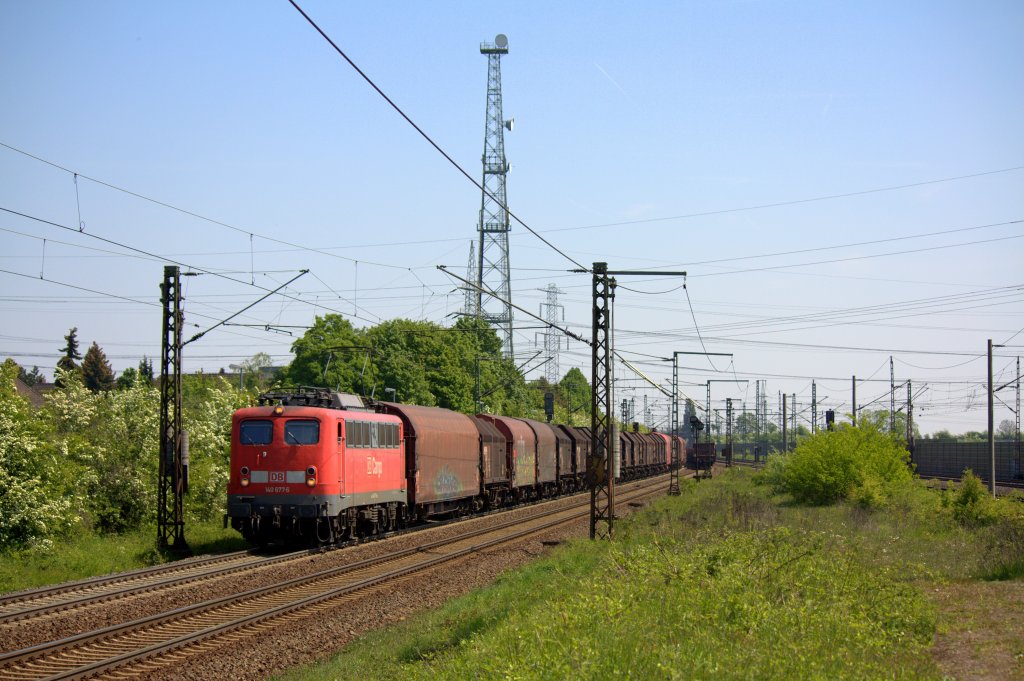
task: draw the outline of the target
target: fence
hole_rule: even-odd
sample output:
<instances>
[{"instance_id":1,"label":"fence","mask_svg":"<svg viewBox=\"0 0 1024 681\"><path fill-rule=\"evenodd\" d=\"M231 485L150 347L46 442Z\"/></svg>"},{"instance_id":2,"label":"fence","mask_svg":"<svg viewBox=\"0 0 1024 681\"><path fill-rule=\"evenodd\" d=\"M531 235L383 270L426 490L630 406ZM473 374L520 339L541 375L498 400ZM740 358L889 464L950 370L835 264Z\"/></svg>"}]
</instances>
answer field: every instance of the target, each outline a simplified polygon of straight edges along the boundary
<instances>
[{"instance_id":1,"label":"fence","mask_svg":"<svg viewBox=\"0 0 1024 681\"><path fill-rule=\"evenodd\" d=\"M987 442L974 441L966 442L954 440L916 440L912 457L917 473L924 477L960 477L965 469L970 469L979 477L988 482L991 477L991 454ZM1014 441L997 441L995 445L996 451L996 482L1014 482L1022 479L1021 456Z\"/></svg>"},{"instance_id":2,"label":"fence","mask_svg":"<svg viewBox=\"0 0 1024 681\"><path fill-rule=\"evenodd\" d=\"M969 469L987 483L990 479L991 457L987 442L976 441L936 440L916 440L912 458L917 473L923 477L937 477L960 478L965 469ZM996 441L996 482L1018 482L1024 479L1024 470L1021 453L1014 441ZM760 444L734 443L732 447L732 462L765 462L765 451ZM726 461L725 444L717 445L717 458L721 463Z\"/></svg>"}]
</instances>

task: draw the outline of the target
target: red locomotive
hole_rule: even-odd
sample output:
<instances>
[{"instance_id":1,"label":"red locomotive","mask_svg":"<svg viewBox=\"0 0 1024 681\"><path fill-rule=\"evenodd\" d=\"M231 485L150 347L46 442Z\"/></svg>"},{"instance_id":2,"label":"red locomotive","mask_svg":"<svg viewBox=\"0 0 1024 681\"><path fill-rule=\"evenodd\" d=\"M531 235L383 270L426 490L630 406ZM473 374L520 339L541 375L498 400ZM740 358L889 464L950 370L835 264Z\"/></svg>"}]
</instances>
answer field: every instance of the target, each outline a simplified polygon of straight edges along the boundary
<instances>
[{"instance_id":1,"label":"red locomotive","mask_svg":"<svg viewBox=\"0 0 1024 681\"><path fill-rule=\"evenodd\" d=\"M301 539L314 544L387 532L431 517L462 514L583 489L590 446L590 429L551 425L537 421L484 414L470 416L445 409L381 402L367 406L359 397L313 387L261 395L259 406L237 410L233 418L227 521L251 541L264 543L281 538ZM668 435L632 433L622 439L622 456L615 477L626 479L668 471L671 453Z\"/></svg>"}]
</instances>

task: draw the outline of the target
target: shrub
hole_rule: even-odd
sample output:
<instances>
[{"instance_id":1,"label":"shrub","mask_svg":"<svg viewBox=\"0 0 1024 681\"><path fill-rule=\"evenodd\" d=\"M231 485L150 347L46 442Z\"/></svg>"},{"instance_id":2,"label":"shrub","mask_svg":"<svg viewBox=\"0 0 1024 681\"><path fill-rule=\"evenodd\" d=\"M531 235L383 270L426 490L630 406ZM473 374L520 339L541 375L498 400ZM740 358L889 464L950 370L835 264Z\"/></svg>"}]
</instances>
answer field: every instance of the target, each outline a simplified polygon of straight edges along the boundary
<instances>
[{"instance_id":1,"label":"shrub","mask_svg":"<svg viewBox=\"0 0 1024 681\"><path fill-rule=\"evenodd\" d=\"M989 525L997 519L997 512L994 504L981 480L970 469L966 469L963 474L961 484L953 496L951 505L953 518L960 524L966 527L979 527Z\"/></svg>"},{"instance_id":2,"label":"shrub","mask_svg":"<svg viewBox=\"0 0 1024 681\"><path fill-rule=\"evenodd\" d=\"M53 458L42 433L41 424L33 418L29 404L16 392L14 380L18 372L17 364L9 360L0 367L0 550L21 549L47 545L50 539L65 532L70 526L69 512L70 503L65 499L55 467Z\"/></svg>"},{"instance_id":3,"label":"shrub","mask_svg":"<svg viewBox=\"0 0 1024 681\"><path fill-rule=\"evenodd\" d=\"M889 495L892 489L910 481L913 476L909 467L909 455L899 442L871 427L856 427L841 425L837 430L822 432L802 441L792 453L781 457L770 463L762 477L764 481L789 494L798 502L819 505L829 504L842 499L850 499L865 507L880 506Z\"/></svg>"}]
</instances>

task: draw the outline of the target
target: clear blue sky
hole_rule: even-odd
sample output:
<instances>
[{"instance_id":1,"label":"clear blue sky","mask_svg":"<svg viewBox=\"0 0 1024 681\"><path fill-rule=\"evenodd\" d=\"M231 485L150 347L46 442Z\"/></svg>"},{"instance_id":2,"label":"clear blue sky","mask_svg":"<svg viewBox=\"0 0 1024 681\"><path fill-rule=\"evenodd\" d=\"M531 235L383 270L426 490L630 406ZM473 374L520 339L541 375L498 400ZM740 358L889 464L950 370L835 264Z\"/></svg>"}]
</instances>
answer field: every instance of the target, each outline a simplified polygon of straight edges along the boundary
<instances>
[{"instance_id":1,"label":"clear blue sky","mask_svg":"<svg viewBox=\"0 0 1024 681\"><path fill-rule=\"evenodd\" d=\"M813 377L824 406L849 409L850 375L874 379L858 387L858 402L888 398L888 356L894 354L898 384L912 378L923 430L984 428L985 340L1010 341L995 360L998 378L1012 380L1024 328L1024 4L1017 2L340 3L306 0L302 6L366 73L467 170L480 176L487 66L478 44L505 32L511 49L502 62L505 115L517 120L506 140L511 209L579 262L608 261L613 268L665 267L689 271L688 290L707 351L735 353L734 360L685 360L684 380L765 378L774 410L778 391L797 394L802 409L809 404ZM304 325L326 307L369 320L405 317L443 321L462 305L456 283L435 268L442 263L463 274L481 196L380 99L287 2L7 2L0 11L0 142L96 179L233 226L235 231L79 178L77 202L73 175L0 146L0 207L73 227L82 219L84 235L0 211L0 270L0 287L0 355L50 372L68 329L77 325L83 350L95 339L119 370L160 353L158 289L165 258L229 274L241 284L210 276L187 280L186 318L201 330L259 297L250 281L273 289L303 267L312 270L290 289L311 304L272 298L246 314L247 323ZM684 291L668 280L633 278L620 283L641 292L618 290L616 346L659 382L671 374L656 357L701 349ZM590 329L590 279L564 272L570 264L515 224L510 254L515 302L536 312L549 282L561 287L567 325ZM186 351L186 369L214 371L263 351L287 363L290 337L251 329L217 329ZM648 398L658 420L666 413L665 400L620 366L621 397ZM712 398L754 401L754 384L715 384ZM573 342L560 364L589 369L589 349ZM919 186L750 210L737 209L914 184ZM515 339L524 360L533 355L536 331L524 328ZM151 260L86 235L102 237L159 255ZM141 301L127 302L39 280L43 278ZM291 248L263 237L273 237L327 253ZM686 392L703 401L704 387L686 386ZM793 324L794 314L824 316ZM996 423L1013 414L1000 405Z\"/></svg>"}]
</instances>

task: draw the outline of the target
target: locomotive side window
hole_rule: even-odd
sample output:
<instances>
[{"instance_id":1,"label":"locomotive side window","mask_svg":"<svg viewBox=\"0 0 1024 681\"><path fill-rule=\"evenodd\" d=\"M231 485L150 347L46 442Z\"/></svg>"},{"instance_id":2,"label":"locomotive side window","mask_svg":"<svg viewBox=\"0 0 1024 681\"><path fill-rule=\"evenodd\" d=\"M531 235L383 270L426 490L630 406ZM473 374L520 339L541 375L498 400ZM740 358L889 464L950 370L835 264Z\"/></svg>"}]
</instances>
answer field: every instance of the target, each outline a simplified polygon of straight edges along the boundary
<instances>
[{"instance_id":1,"label":"locomotive side window","mask_svg":"<svg viewBox=\"0 0 1024 681\"><path fill-rule=\"evenodd\" d=\"M360 448L365 447L368 439L366 436L366 429L367 423L358 421L348 421L348 436L347 445L351 448Z\"/></svg>"},{"instance_id":2,"label":"locomotive side window","mask_svg":"<svg viewBox=\"0 0 1024 681\"><path fill-rule=\"evenodd\" d=\"M239 434L239 440L241 445L263 445L270 444L272 440L273 430L273 425L271 420L247 420L240 423Z\"/></svg>"},{"instance_id":3,"label":"locomotive side window","mask_svg":"<svg viewBox=\"0 0 1024 681\"><path fill-rule=\"evenodd\" d=\"M352 448L396 448L400 447L398 424L362 421L347 421L347 447Z\"/></svg>"},{"instance_id":4,"label":"locomotive side window","mask_svg":"<svg viewBox=\"0 0 1024 681\"><path fill-rule=\"evenodd\" d=\"M299 445L310 445L319 443L319 422L315 420L300 419L286 420L284 431L284 440L286 444Z\"/></svg>"}]
</instances>

